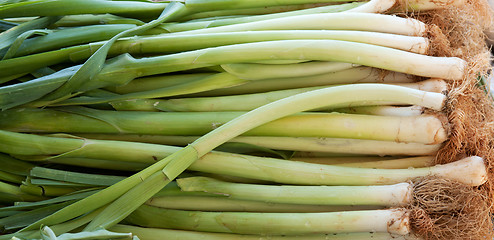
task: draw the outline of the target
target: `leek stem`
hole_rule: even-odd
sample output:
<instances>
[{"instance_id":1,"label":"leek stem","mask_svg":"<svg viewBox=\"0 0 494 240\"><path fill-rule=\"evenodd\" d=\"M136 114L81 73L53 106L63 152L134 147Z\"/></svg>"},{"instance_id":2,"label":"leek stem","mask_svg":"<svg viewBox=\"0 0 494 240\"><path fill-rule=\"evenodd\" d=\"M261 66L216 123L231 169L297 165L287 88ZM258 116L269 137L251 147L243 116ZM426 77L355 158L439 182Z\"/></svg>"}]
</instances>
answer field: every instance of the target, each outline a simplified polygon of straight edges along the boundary
<instances>
[{"instance_id":1,"label":"leek stem","mask_svg":"<svg viewBox=\"0 0 494 240\"><path fill-rule=\"evenodd\" d=\"M243 114L243 112L148 112L110 111L81 108L65 108L60 111L44 109L18 109L1 112L0 127L4 130L30 132L100 133L129 133L140 134L194 136L204 134ZM413 143L436 144L444 142L447 138L447 132L442 122L437 116L429 115L423 115L412 117L378 116L337 113L302 113L276 120L265 124L245 133L246 136L308 137L347 138ZM434 104L441 105L444 98L442 94L426 92L433 98Z\"/></svg>"},{"instance_id":2,"label":"leek stem","mask_svg":"<svg viewBox=\"0 0 494 240\"><path fill-rule=\"evenodd\" d=\"M252 184L234 183L220 181L212 178L202 177L177 178L177 182L182 191L195 191L211 193L228 196L229 198L236 199L258 201L273 203L286 203L297 204L320 205L374 205L391 207L394 206L405 206L411 201L412 195L412 188L410 184L406 183L401 183L393 185L369 186L279 186Z\"/></svg>"},{"instance_id":3,"label":"leek stem","mask_svg":"<svg viewBox=\"0 0 494 240\"><path fill-rule=\"evenodd\" d=\"M208 212L173 210L169 210L143 205L126 218L128 222L142 226L212 232L235 233L246 234L293 235L313 233L340 233L363 232L387 232L402 235L408 234L409 230L408 217L407 211L403 209L355 211L322 213L259 213L237 212Z\"/></svg>"}]
</instances>

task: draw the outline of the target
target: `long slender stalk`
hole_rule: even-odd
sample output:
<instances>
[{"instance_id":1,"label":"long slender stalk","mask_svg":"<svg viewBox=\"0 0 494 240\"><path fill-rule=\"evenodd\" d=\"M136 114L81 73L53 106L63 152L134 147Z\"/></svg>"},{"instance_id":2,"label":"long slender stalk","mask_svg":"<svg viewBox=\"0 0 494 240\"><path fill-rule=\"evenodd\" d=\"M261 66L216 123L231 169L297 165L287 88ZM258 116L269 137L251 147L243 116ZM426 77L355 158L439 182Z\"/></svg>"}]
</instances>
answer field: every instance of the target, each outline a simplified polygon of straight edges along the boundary
<instances>
[{"instance_id":1,"label":"long slender stalk","mask_svg":"<svg viewBox=\"0 0 494 240\"><path fill-rule=\"evenodd\" d=\"M384 15L369 13L346 12L340 13L326 13L308 14L296 16L291 16L252 22L221 26L174 33L175 34L196 34L203 33L226 32L269 30L286 30L290 29L307 30L313 29L324 30L336 30L340 29L353 30L370 31L415 36L423 36L426 30L425 24L419 21L412 19L407 19L396 17L389 15Z\"/></svg>"},{"instance_id":2,"label":"long slender stalk","mask_svg":"<svg viewBox=\"0 0 494 240\"><path fill-rule=\"evenodd\" d=\"M377 159L370 157L359 157L359 161L353 160L355 158L349 158L347 157L342 159L340 158L292 158L291 160L311 163L322 164L328 164L338 166L340 166L370 168L396 169L411 168L418 168L429 167L434 165L434 156L423 156L419 157L412 157L393 159L383 159L380 157Z\"/></svg>"},{"instance_id":3,"label":"long slender stalk","mask_svg":"<svg viewBox=\"0 0 494 240\"><path fill-rule=\"evenodd\" d=\"M381 209L383 206L360 206L350 205L342 206L320 205L289 204L257 201L257 200L252 201L235 199L222 196L160 196L158 197L154 197L147 201L146 204L152 206L169 209L200 211L225 212L276 212L280 213L283 212L289 213L302 212L329 212L344 211L367 210Z\"/></svg>"},{"instance_id":4,"label":"long slender stalk","mask_svg":"<svg viewBox=\"0 0 494 240\"><path fill-rule=\"evenodd\" d=\"M185 2L189 7L197 12L212 10L223 9L240 9L262 7L276 6L289 5L304 4L313 3L337 3L341 1L337 0L284 0L273 2L264 2L240 0L214 0L210 1L196 0L186 0Z\"/></svg>"},{"instance_id":5,"label":"long slender stalk","mask_svg":"<svg viewBox=\"0 0 494 240\"><path fill-rule=\"evenodd\" d=\"M338 85L327 85L325 86L311 87L267 92L252 94L225 96L218 97L188 98L174 98L162 100L160 99L150 99L134 100L133 97L139 98L145 94L139 96L138 93L132 94L127 94L128 101L120 101L111 103L114 108L118 110L129 110L154 111L159 110L163 111L186 112L228 111L248 111L277 100L300 93ZM447 90L446 84L443 80L432 79L415 83L392 83L395 85L404 86L431 92L437 92L441 93ZM361 106L386 105L401 105L401 103L371 102L364 102L360 103L354 103L350 106L344 106L353 108ZM350 110L349 113L357 113ZM68 99L67 103L73 102ZM373 110L368 109L369 112ZM169 97L165 95L164 97Z\"/></svg>"},{"instance_id":6,"label":"long slender stalk","mask_svg":"<svg viewBox=\"0 0 494 240\"><path fill-rule=\"evenodd\" d=\"M334 138L313 138L297 137L293 138L287 137L254 137L246 136L232 139L231 142L241 142L274 149L283 150L320 152L358 154L383 155L406 155L410 156L417 155L435 155L441 146L441 144L426 144L386 141L366 140L356 139Z\"/></svg>"},{"instance_id":7,"label":"long slender stalk","mask_svg":"<svg viewBox=\"0 0 494 240\"><path fill-rule=\"evenodd\" d=\"M412 193L412 188L410 184L404 183L392 185L368 186L279 186L252 184L231 183L205 177L191 177L177 179L177 183L183 191L196 191L205 192L228 196L233 199L260 201L272 203L283 203L317 205L378 205L391 207L392 206L405 206L411 201Z\"/></svg>"},{"instance_id":8,"label":"long slender stalk","mask_svg":"<svg viewBox=\"0 0 494 240\"><path fill-rule=\"evenodd\" d=\"M408 234L409 230L407 211L402 209L386 210L351 211L345 212L323 213L264 213L230 212L209 212L169 210L143 205L125 219L128 221L141 226L212 232L218 232L248 234L252 233L276 235L293 235L313 233L340 233L363 232L387 232L402 235Z\"/></svg>"},{"instance_id":9,"label":"long slender stalk","mask_svg":"<svg viewBox=\"0 0 494 240\"><path fill-rule=\"evenodd\" d=\"M339 84L362 83L400 83L413 82L417 80L415 76L394 72L386 72L383 77L382 70L368 67L358 67L347 70L318 75L294 78L268 79L261 81L252 81L240 86L222 89L219 89L197 94L189 95L189 97L205 97L244 94L256 93L280 90L329 85Z\"/></svg>"},{"instance_id":10,"label":"long slender stalk","mask_svg":"<svg viewBox=\"0 0 494 240\"><path fill-rule=\"evenodd\" d=\"M118 232L131 232L142 239L157 240L163 239L176 240L194 240L198 239L209 240L261 240L267 238L274 240L294 240L298 239L317 240L366 240L370 239L377 240L418 240L421 238L408 236L398 236L387 233L361 233L339 234L311 234L300 236L274 236L252 235L245 235L222 233L215 233L167 229L155 228L144 228L135 226L118 224L110 228L110 230Z\"/></svg>"},{"instance_id":11,"label":"long slender stalk","mask_svg":"<svg viewBox=\"0 0 494 240\"><path fill-rule=\"evenodd\" d=\"M368 140L328 138L313 138L291 137L262 137L240 136L230 140L229 142L245 143L274 149L296 151L310 151L315 152L338 153L377 155L381 156L386 155L407 155L411 156L422 155L435 155L440 148L442 144L429 145L431 144L405 143L401 142ZM138 142L179 146L186 146L200 137L196 136L176 136L154 135L118 134L77 134L79 136L90 139L125 141ZM154 151L147 150L151 153Z\"/></svg>"},{"instance_id":12,"label":"long slender stalk","mask_svg":"<svg viewBox=\"0 0 494 240\"><path fill-rule=\"evenodd\" d=\"M188 22L178 23L173 23L163 24L161 27L168 30L170 32L179 32L207 28L230 25L234 24L255 22L256 21L266 20L284 17L304 15L305 14L330 13L343 12L350 10L356 11L354 9L358 7L363 7L364 4L357 2L347 3L335 5L324 6L293 11L259 15L249 16L241 16L223 19L203 20L197 20ZM373 11L357 11L358 12L375 12ZM391 4L387 7L389 8L393 5Z\"/></svg>"},{"instance_id":13,"label":"long slender stalk","mask_svg":"<svg viewBox=\"0 0 494 240\"><path fill-rule=\"evenodd\" d=\"M11 110L1 113L0 127L6 130L28 132L56 132L79 133L128 133L141 134L193 136L204 134L241 115L242 112L152 112L131 112L105 111L81 108L72 108L59 111L36 109ZM440 119L432 115L423 115L416 117L377 116L335 113L305 113L283 118L265 124L245 133L245 135L256 136L314 137L347 138L431 144L438 144L444 142L447 138L447 132ZM433 96L435 100L439 105L445 97L441 94Z\"/></svg>"},{"instance_id":14,"label":"long slender stalk","mask_svg":"<svg viewBox=\"0 0 494 240\"><path fill-rule=\"evenodd\" d=\"M260 81L254 81L246 83L238 87L232 87L224 89L220 89L209 91L203 93L193 94L194 96L211 95L228 95L243 94L246 92L266 92L276 90L328 85L351 83L404 83L413 81L412 77L408 75L397 73L389 73L384 76L379 76L379 70L367 67L358 67L350 69L320 75L297 78L271 79ZM182 74L155 76L150 77L138 78L122 86L109 87L108 90L120 94L124 94L151 90L159 88L169 87L209 76L215 73L197 73L195 74Z\"/></svg>"}]
</instances>

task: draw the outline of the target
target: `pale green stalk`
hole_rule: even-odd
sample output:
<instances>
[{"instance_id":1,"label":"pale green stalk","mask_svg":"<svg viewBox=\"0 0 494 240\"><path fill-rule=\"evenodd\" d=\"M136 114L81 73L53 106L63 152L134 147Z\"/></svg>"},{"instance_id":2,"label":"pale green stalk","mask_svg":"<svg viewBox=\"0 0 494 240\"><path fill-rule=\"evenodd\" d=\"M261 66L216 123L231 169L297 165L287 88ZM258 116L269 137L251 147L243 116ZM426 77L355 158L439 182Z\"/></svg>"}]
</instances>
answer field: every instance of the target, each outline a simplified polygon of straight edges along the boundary
<instances>
[{"instance_id":1,"label":"pale green stalk","mask_svg":"<svg viewBox=\"0 0 494 240\"><path fill-rule=\"evenodd\" d=\"M172 33L177 35L188 34L210 33L223 32L255 31L264 30L287 30L291 29L304 30L355 30L390 33L413 36L423 36L426 30L426 26L424 23L414 19L407 19L395 16L370 13L348 12L342 12L338 13L320 13L283 17L252 22L234 24L230 25Z\"/></svg>"},{"instance_id":2,"label":"pale green stalk","mask_svg":"<svg viewBox=\"0 0 494 240\"><path fill-rule=\"evenodd\" d=\"M198 12L206 11L210 10L227 9L241 9L263 7L277 6L290 5L306 4L321 3L335 3L342 2L339 0L284 0L276 1L262 2L250 0L189 0L184 1L188 7Z\"/></svg>"},{"instance_id":3,"label":"pale green stalk","mask_svg":"<svg viewBox=\"0 0 494 240\"><path fill-rule=\"evenodd\" d=\"M383 74L382 70L368 67L358 67L341 71L318 75L295 78L269 79L261 81L252 81L240 86L222 89L219 89L197 94L189 95L189 97L205 97L244 94L257 93L280 90L329 85L359 83L400 83L413 82L417 80L415 76L394 72L386 72Z\"/></svg>"},{"instance_id":4,"label":"pale green stalk","mask_svg":"<svg viewBox=\"0 0 494 240\"><path fill-rule=\"evenodd\" d=\"M80 133L126 133L164 135L195 136L204 134L243 114L243 112L153 112L107 111L84 108L65 108L60 111L44 109L18 109L1 112L0 127L5 130L14 131L47 133L52 132ZM246 136L308 137L347 138L415 143L436 144L444 142L447 138L447 132L442 122L436 115L424 115L412 117L378 116L337 113L303 113L279 119L265 124L245 133ZM446 98L441 94L436 93L432 95L438 105Z\"/></svg>"},{"instance_id":5,"label":"pale green stalk","mask_svg":"<svg viewBox=\"0 0 494 240\"><path fill-rule=\"evenodd\" d=\"M234 199L222 196L161 196L157 197L154 197L147 201L146 204L152 206L169 209L183 210L202 211L227 212L284 212L289 213L302 212L328 212L345 211L366 210L381 209L383 206L361 206L349 205L343 206L321 205L286 204L282 203L265 202L254 200L254 201Z\"/></svg>"},{"instance_id":6,"label":"pale green stalk","mask_svg":"<svg viewBox=\"0 0 494 240\"><path fill-rule=\"evenodd\" d=\"M123 101L111 102L110 104L117 110L150 111L193 112L224 111L248 111L277 100L297 94L323 88L337 86L339 85L327 85L324 86L300 88L267 92L252 94L234 95L228 96L212 97L157 99L132 99L131 94L127 94L128 100ZM427 80L415 83L390 83L395 85L404 86L425 91L442 93L447 90L446 83L441 80ZM354 113L358 113L357 109L352 111L354 107L374 105L402 105L402 103L376 102L367 102L356 102L351 104L351 106L341 106L349 109L343 112ZM384 109L382 114L370 114L373 115L401 115L405 116L407 112L412 111L416 114L407 114L410 115L420 115L423 111L419 109L413 110L408 110L402 109L404 114L386 114ZM378 112L381 109L375 109L370 107L360 109L365 114ZM318 110L332 111L335 109L319 109ZM138 93L134 93L133 96L138 96ZM388 109L391 113L395 110ZM399 112L399 107L395 111ZM70 100L65 102L71 102Z\"/></svg>"},{"instance_id":7,"label":"pale green stalk","mask_svg":"<svg viewBox=\"0 0 494 240\"><path fill-rule=\"evenodd\" d=\"M377 240L420 240L421 238L413 236L398 236L387 233L360 233L338 234L311 234L300 236L279 236L249 235L245 235L222 233L216 233L202 232L155 228L145 228L128 225L123 225L119 224L110 228L110 230L118 232L131 232L142 239L153 240L159 240L163 239L174 240L194 240L198 239L207 240L261 240L265 239L278 240L296 240L300 239L313 240L366 240L370 239Z\"/></svg>"},{"instance_id":8,"label":"pale green stalk","mask_svg":"<svg viewBox=\"0 0 494 240\"><path fill-rule=\"evenodd\" d=\"M195 191L211 193L225 196L234 199L257 201L272 203L285 203L296 204L319 205L372 205L392 207L393 206L405 206L411 202L412 196L412 186L407 183L403 183L391 185L371 186L282 186L253 184L235 183L227 182L205 177L191 177L177 179L177 182L182 191Z\"/></svg>"},{"instance_id":9,"label":"pale green stalk","mask_svg":"<svg viewBox=\"0 0 494 240\"><path fill-rule=\"evenodd\" d=\"M239 142L251 144L268 148L281 150L300 151L338 153L357 154L380 155L406 155L410 156L417 155L435 155L442 145L443 144L428 144L407 142L385 141L368 140L360 139L336 138L306 137L263 137L245 136L232 139L231 142Z\"/></svg>"},{"instance_id":10,"label":"pale green stalk","mask_svg":"<svg viewBox=\"0 0 494 240\"><path fill-rule=\"evenodd\" d=\"M406 168L420 168L433 166L434 162L434 157L430 156L424 156L426 157L421 157L407 158L391 160L373 161L357 163L351 163L335 164L338 166L354 167L375 168L395 169Z\"/></svg>"},{"instance_id":11,"label":"pale green stalk","mask_svg":"<svg viewBox=\"0 0 494 240\"><path fill-rule=\"evenodd\" d=\"M330 138L289 137L265 137L240 136L227 141L235 143L244 143L274 149L294 151L305 151L346 154L377 155L381 156L386 155L407 155L411 156L418 155L435 155L442 145L438 144L432 145L428 144L408 143L389 141L364 140L354 139ZM186 146L200 137L198 136L176 136L154 135L118 134L77 134L79 136L90 139L125 141L180 146Z\"/></svg>"},{"instance_id":12,"label":"pale green stalk","mask_svg":"<svg viewBox=\"0 0 494 240\"><path fill-rule=\"evenodd\" d=\"M185 22L179 23L166 23L160 26L170 32L179 32L207 28L230 25L234 24L255 22L256 21L266 20L284 17L304 15L304 14L329 13L344 12L357 7L361 6L366 3L354 2L352 3L346 3L335 5L324 6L286 12L275 13L258 15L250 16L239 16L223 19L204 20L198 19L194 21Z\"/></svg>"},{"instance_id":13,"label":"pale green stalk","mask_svg":"<svg viewBox=\"0 0 494 240\"><path fill-rule=\"evenodd\" d=\"M314 4L310 3L311 4L289 5L281 6L261 7L253 8L231 9L223 9L219 10L203 11L189 14L179 19L179 21L183 21L198 20L212 18L226 17L235 16L244 16L255 15L270 14L275 13L286 12L298 10L315 8L327 5L331 5L334 3L318 3ZM364 4L364 2L360 2L360 4ZM337 5L344 4L341 3Z\"/></svg>"},{"instance_id":14,"label":"pale green stalk","mask_svg":"<svg viewBox=\"0 0 494 240\"><path fill-rule=\"evenodd\" d=\"M173 210L162 209L145 205L143 205L126 218L128 222L142 226L151 227L213 232L246 234L279 235L293 235L321 233L341 233L364 232L387 232L402 235L408 234L409 230L408 217L407 211L403 209L355 211L322 213L259 213L237 212L208 212Z\"/></svg>"},{"instance_id":15,"label":"pale green stalk","mask_svg":"<svg viewBox=\"0 0 494 240\"><path fill-rule=\"evenodd\" d=\"M394 116L400 116L404 117L407 116L418 116L424 113L425 109L421 107L417 106L362 106L360 107L355 107L343 108L333 109L333 111L344 113L358 114L371 115Z\"/></svg>"},{"instance_id":16,"label":"pale green stalk","mask_svg":"<svg viewBox=\"0 0 494 240\"><path fill-rule=\"evenodd\" d=\"M293 161L298 161L317 164L322 164L339 166L356 167L371 168L394 169L402 169L411 167L416 168L420 168L433 166L434 162L435 156L431 156L409 157L405 158L387 157L369 157L366 156L362 157L296 157L289 159Z\"/></svg>"}]
</instances>

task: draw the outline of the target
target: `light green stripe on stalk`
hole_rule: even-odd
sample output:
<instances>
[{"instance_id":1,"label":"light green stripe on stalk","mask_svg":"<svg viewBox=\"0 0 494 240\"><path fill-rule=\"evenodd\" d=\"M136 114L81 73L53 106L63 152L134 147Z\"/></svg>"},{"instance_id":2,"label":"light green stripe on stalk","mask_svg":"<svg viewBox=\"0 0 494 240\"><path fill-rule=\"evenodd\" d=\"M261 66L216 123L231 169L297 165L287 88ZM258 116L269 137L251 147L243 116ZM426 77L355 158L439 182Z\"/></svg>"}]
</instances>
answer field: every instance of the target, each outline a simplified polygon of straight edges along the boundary
<instances>
[{"instance_id":1,"label":"light green stripe on stalk","mask_svg":"<svg viewBox=\"0 0 494 240\"><path fill-rule=\"evenodd\" d=\"M299 236L275 236L271 235L267 236L263 235L246 235L223 233L216 233L192 231L177 230L173 229L150 228L146 228L128 225L123 225L119 224L110 228L110 230L118 232L131 232L142 239L151 240L160 240L164 239L171 240L194 240L198 239L207 240L262 240L267 238L271 240L296 240L300 239L313 240L366 240L370 239L377 240L418 240L422 238L407 236L398 236L387 233L360 233L338 234L311 234Z\"/></svg>"},{"instance_id":2,"label":"light green stripe on stalk","mask_svg":"<svg viewBox=\"0 0 494 240\"><path fill-rule=\"evenodd\" d=\"M203 177L189 177L176 180L182 191L194 191L205 192L228 196L229 198L236 199L258 201L272 203L283 203L315 205L378 205L391 207L392 206L406 206L411 200L412 192L412 188L410 184L406 183L392 185L370 186L280 186L253 184L234 183L221 181L211 178Z\"/></svg>"},{"instance_id":3,"label":"light green stripe on stalk","mask_svg":"<svg viewBox=\"0 0 494 240\"><path fill-rule=\"evenodd\" d=\"M163 135L197 136L208 132L243 114L243 112L142 112L97 110L86 108L65 108L60 110L36 109L17 109L0 113L0 127L5 130L27 132L34 132L99 133L125 133ZM447 134L442 122L437 116L427 115L412 117L378 116L335 113L302 113L282 118L268 123L246 132L245 136L309 137L347 138L431 144L439 144L446 140ZM437 105L445 99L443 95L435 95Z\"/></svg>"},{"instance_id":4,"label":"light green stripe on stalk","mask_svg":"<svg viewBox=\"0 0 494 240\"><path fill-rule=\"evenodd\" d=\"M314 205L292 204L276 203L268 202L243 200L235 199L223 196L184 196L178 195L176 196L162 196L154 197L147 201L146 204L152 206L168 209L202 211L225 212L287 212L285 213L322 212L351 211L360 210L371 210L384 208L381 206L352 206L348 205L344 206L326 205Z\"/></svg>"},{"instance_id":5,"label":"light green stripe on stalk","mask_svg":"<svg viewBox=\"0 0 494 240\"><path fill-rule=\"evenodd\" d=\"M128 222L142 226L200 231L247 234L253 233L267 235L294 235L314 233L340 233L363 232L385 232L396 233L403 235L408 233L407 224L403 224L405 229L396 229L395 224L401 224L401 221L405 220L406 211L397 209L391 210L380 210L354 211L327 213L258 213L236 212L209 212L169 210L143 205L126 218Z\"/></svg>"}]
</instances>

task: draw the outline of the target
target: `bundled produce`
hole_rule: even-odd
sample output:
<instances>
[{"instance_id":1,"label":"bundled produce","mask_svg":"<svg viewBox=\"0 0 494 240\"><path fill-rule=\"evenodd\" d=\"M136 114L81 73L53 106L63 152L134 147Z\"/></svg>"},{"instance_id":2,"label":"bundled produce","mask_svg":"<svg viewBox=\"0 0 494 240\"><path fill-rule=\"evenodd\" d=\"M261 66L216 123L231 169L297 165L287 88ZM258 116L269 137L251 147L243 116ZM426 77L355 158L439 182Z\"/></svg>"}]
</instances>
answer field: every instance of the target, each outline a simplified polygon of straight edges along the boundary
<instances>
[{"instance_id":1,"label":"bundled produce","mask_svg":"<svg viewBox=\"0 0 494 240\"><path fill-rule=\"evenodd\" d=\"M488 56L483 34L493 19L487 3L481 0L449 1L405 1L283 0L277 1L215 0L156 1L64 0L0 1L0 163L0 239L115 239L119 238L166 239L488 239L494 238L492 176L494 121L494 106L482 86L489 69Z\"/></svg>"}]
</instances>

